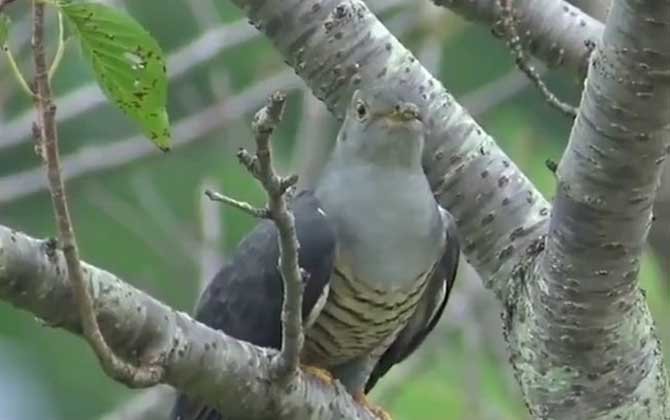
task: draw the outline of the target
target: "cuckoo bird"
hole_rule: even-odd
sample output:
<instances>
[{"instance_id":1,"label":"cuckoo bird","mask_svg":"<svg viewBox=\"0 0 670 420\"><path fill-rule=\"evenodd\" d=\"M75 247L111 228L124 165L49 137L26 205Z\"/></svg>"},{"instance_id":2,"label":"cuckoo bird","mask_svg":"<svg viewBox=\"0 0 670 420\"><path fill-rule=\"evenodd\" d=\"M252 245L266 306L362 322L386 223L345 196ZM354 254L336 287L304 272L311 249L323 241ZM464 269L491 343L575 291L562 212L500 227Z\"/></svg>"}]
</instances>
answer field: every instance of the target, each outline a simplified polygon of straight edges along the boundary
<instances>
[{"instance_id":1,"label":"cuckoo bird","mask_svg":"<svg viewBox=\"0 0 670 420\"><path fill-rule=\"evenodd\" d=\"M331 156L315 189L298 192L289 204L294 214L299 244L299 264L306 273L303 304L304 346L300 356L302 365L324 370L341 382L354 397L382 418L387 414L367 402L365 395L390 368L412 354L435 326L445 307L457 271L460 249L453 221L449 213L436 203L422 168L422 153L424 145L424 127L417 107L386 87L356 90L348 108ZM261 346L279 349L281 345L281 314L283 284L277 265L279 255L277 230L272 221L264 220L242 241L233 255L205 289L196 308L197 319L232 336ZM181 420L243 420L225 415L225 407L218 411L182 394L174 407L173 418Z\"/></svg>"}]
</instances>

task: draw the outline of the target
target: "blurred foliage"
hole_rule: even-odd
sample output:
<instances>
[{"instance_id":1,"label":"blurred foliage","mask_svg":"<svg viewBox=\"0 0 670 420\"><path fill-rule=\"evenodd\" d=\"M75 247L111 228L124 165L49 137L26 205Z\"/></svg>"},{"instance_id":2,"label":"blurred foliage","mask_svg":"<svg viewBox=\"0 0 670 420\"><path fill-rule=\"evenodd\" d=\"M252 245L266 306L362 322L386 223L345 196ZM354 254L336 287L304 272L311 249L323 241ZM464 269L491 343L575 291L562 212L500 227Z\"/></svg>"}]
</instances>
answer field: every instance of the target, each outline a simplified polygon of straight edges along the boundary
<instances>
[{"instance_id":1,"label":"blurred foliage","mask_svg":"<svg viewBox=\"0 0 670 420\"><path fill-rule=\"evenodd\" d=\"M158 154L111 171L94 173L68 183L68 191L83 257L88 261L113 272L178 309L190 311L199 288L198 247L190 239L201 240L199 187L204 178L214 179L228 195L260 204L264 194L234 161L235 148L250 144L248 126L252 115L245 118L195 143L163 155ZM390 395L375 394L399 419L454 420L461 419L521 419L527 417L515 383L511 380L504 352L486 346L486 338L467 345L467 328L480 328L477 324L451 324L416 356L420 366L402 377L403 385ZM134 393L104 376L91 351L78 338L40 325L32 316L0 303L0 340L20 349L24 372L40 384L41 394L25 391L26 406L34 397L50 401L53 412L40 420L95 420ZM570 130L570 121L547 105L537 91L527 87L477 118L549 199L555 186L553 174L545 168L545 159L559 160ZM446 13L440 26L418 26L402 40L417 53L430 29L443 42L439 76L457 98L513 71L512 62L502 42L493 38L487 28L470 25ZM206 64L191 69L188 74L169 83L169 109L173 122L219 100L210 80L224 73L230 93L237 92L286 66L267 40L261 38L224 52ZM167 54L188 43L203 31L194 17L193 6L182 0L154 2L128 2L127 8L158 40ZM83 145L102 144L136 133L137 129L109 104L60 125L63 154L74 151ZM0 223L41 238L55 233L48 193L42 192L0 207ZM641 277L656 318L659 334L668 341L670 306L662 284L662 274L652 256L645 257ZM55 80L55 91L61 95L92 80L92 75L78 50L70 45ZM275 139L277 153L285 168L294 152L294 138L302 117L300 94L291 95L285 121ZM232 249L255 222L239 212L226 209L221 211L226 240L219 246L222 254ZM0 176L36 166L38 162L29 143L1 151ZM563 98L575 103L579 96L573 80L549 72L547 82ZM216 1L214 21L229 22L245 17L227 1ZM3 116L17 116L31 104L17 90L3 106ZM15 22L20 22L25 11L18 3L10 11ZM500 342L497 322L493 330L481 327L480 335L495 335ZM38 420L34 418L8 419L0 404L0 420ZM0 367L11 360L0 352ZM497 316L497 308L490 305L483 309ZM22 49L21 56L25 62L30 48ZM402 13L410 15L417 12L411 9Z\"/></svg>"}]
</instances>

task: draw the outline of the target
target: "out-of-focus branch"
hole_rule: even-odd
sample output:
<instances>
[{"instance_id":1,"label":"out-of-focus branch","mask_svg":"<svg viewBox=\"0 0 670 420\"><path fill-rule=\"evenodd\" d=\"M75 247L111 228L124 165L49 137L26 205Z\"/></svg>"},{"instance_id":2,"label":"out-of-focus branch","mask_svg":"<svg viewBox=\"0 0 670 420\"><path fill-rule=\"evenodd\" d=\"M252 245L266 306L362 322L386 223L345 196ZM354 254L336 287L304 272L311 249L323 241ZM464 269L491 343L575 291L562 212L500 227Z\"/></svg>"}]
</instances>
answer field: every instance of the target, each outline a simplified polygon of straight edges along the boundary
<instances>
[{"instance_id":1,"label":"out-of-focus branch","mask_svg":"<svg viewBox=\"0 0 670 420\"><path fill-rule=\"evenodd\" d=\"M168 420L174 396L174 390L169 386L159 385L143 391L124 402L112 411L102 416L97 420Z\"/></svg>"},{"instance_id":2,"label":"out-of-focus branch","mask_svg":"<svg viewBox=\"0 0 670 420\"><path fill-rule=\"evenodd\" d=\"M173 149L198 141L208 134L221 127L236 121L247 113L251 112L263 103L269 92L279 89L292 90L305 85L290 70L286 70L260 82L234 96L230 97L224 102L210 107L175 123L172 128L173 134ZM62 159L63 177L66 181L89 173L98 172L125 165L136 160L157 154L156 148L149 144L143 136L138 135L102 146L84 146L78 151L66 156ZM41 168L35 168L0 178L0 206L28 195L45 189L46 185Z\"/></svg>"},{"instance_id":3,"label":"out-of-focus branch","mask_svg":"<svg viewBox=\"0 0 670 420\"><path fill-rule=\"evenodd\" d=\"M332 119L322 102L318 101L309 90L305 89L302 96L302 115L296 138L295 151L293 155L291 166L294 172L299 174L298 189L309 188L314 186L326 161L331 142L329 136L332 131L329 126Z\"/></svg>"},{"instance_id":4,"label":"out-of-focus branch","mask_svg":"<svg viewBox=\"0 0 670 420\"><path fill-rule=\"evenodd\" d=\"M658 260L664 275L666 287L670 287L670 165L666 164L664 168L656 201L654 207L654 214L655 220L651 229L648 240L652 247L655 253L659 256Z\"/></svg>"},{"instance_id":5,"label":"out-of-focus branch","mask_svg":"<svg viewBox=\"0 0 670 420\"><path fill-rule=\"evenodd\" d=\"M205 191L210 190L217 190L217 183L211 179L206 179L202 181L199 189L200 193L199 208L199 219L201 236L200 257L199 271L200 275L199 290L203 289L211 278L212 279L223 263L224 258L221 243L225 235L225 229L221 215L221 206L215 205L205 195Z\"/></svg>"},{"instance_id":6,"label":"out-of-focus branch","mask_svg":"<svg viewBox=\"0 0 670 420\"><path fill-rule=\"evenodd\" d=\"M230 48L234 48L258 37L259 33L244 20L243 20L215 28L208 31L188 45L169 55L167 66L170 80L175 80L199 65L210 60L223 51ZM96 83L90 83L56 99L61 110L56 121L61 124L108 102ZM31 135L32 115L29 110L7 123L0 135L0 150L29 141Z\"/></svg>"},{"instance_id":7,"label":"out-of-focus branch","mask_svg":"<svg viewBox=\"0 0 670 420\"><path fill-rule=\"evenodd\" d=\"M4 8L10 4L11 3L15 1L16 0L0 0L0 12L2 12Z\"/></svg>"},{"instance_id":8,"label":"out-of-focus branch","mask_svg":"<svg viewBox=\"0 0 670 420\"><path fill-rule=\"evenodd\" d=\"M235 48L245 43L259 38L259 32L249 25L246 18L238 21L211 29L207 31L189 44L169 55L167 59L167 66L169 79L174 81L196 67L209 61L226 50ZM56 99L60 109L56 121L61 124L108 102L96 83L89 83L68 93L61 97ZM29 110L5 124L0 133L0 150L30 141L32 133L32 127L33 115ZM407 4L407 0L385 0L383 1L372 1L371 5L377 12L383 13Z\"/></svg>"}]
</instances>

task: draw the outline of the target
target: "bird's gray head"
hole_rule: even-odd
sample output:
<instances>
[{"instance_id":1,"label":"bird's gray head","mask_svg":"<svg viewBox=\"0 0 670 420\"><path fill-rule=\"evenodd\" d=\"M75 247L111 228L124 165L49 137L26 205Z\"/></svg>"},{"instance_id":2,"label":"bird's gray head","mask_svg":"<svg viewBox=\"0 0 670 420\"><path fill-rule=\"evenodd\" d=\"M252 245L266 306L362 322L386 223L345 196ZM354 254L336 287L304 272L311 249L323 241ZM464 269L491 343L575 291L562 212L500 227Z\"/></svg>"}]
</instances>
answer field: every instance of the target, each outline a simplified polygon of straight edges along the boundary
<instances>
[{"instance_id":1,"label":"bird's gray head","mask_svg":"<svg viewBox=\"0 0 670 420\"><path fill-rule=\"evenodd\" d=\"M424 128L418 107L414 104L405 100L395 91L386 87L360 89L354 92L350 106L347 110L343 124L338 135L335 150L335 155L348 160L353 159L361 160L371 164L388 165L399 167L420 167L424 141Z\"/></svg>"}]
</instances>

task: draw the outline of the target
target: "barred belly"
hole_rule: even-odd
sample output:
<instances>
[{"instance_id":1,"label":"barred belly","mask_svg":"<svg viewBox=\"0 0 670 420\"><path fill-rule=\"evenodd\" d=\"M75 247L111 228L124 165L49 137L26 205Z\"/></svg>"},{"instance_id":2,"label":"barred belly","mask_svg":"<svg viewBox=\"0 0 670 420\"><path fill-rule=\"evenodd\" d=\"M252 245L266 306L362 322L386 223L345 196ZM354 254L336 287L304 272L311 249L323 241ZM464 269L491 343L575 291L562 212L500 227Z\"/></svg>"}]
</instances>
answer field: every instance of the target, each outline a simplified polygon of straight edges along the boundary
<instances>
[{"instance_id":1,"label":"barred belly","mask_svg":"<svg viewBox=\"0 0 670 420\"><path fill-rule=\"evenodd\" d=\"M313 324L306 332L305 343L302 358L305 363L321 366L334 366L370 352L382 344L389 336L398 332L408 321L421 297L427 283L428 273L423 273L414 280L408 288L394 291L385 291L372 288L359 281L353 281L340 271L336 269L331 279L329 295L323 309Z\"/></svg>"}]
</instances>

